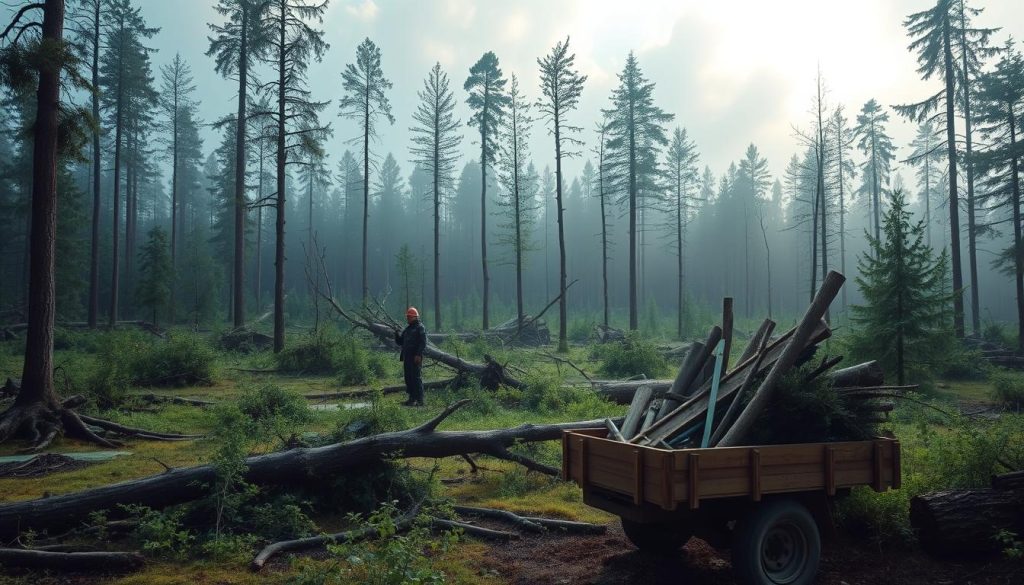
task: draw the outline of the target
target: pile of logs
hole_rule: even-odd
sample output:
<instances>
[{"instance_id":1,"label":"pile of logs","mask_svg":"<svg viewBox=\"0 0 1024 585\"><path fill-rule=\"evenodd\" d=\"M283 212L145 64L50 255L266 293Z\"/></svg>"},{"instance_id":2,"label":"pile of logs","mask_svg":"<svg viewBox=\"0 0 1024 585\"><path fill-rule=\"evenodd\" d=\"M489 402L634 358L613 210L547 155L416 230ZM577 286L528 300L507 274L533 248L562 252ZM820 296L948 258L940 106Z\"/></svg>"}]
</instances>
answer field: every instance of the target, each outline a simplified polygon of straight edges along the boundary
<instances>
[{"instance_id":1,"label":"pile of logs","mask_svg":"<svg viewBox=\"0 0 1024 585\"><path fill-rule=\"evenodd\" d=\"M595 390L622 403L628 397L630 408L621 429L606 420L611 436L623 441L665 448L733 446L742 444L760 413L764 411L783 376L792 369L806 363L813 355L819 343L831 336L831 330L822 319L845 279L840 273L832 272L828 276L801 321L792 329L776 338L771 337L776 323L768 319L763 322L732 369L727 368L732 339L732 299L724 300L723 325L712 327L705 341L694 343L685 357L674 380L643 380L632 382L594 382ZM892 411L892 403L877 400L898 395L905 387L884 386L882 371L875 361L840 370L829 372L842 358L827 358L804 378L807 382L827 373L833 386L845 399L867 402L866 409L878 413Z\"/></svg>"},{"instance_id":2,"label":"pile of logs","mask_svg":"<svg viewBox=\"0 0 1024 585\"><path fill-rule=\"evenodd\" d=\"M1024 357L1013 350L999 344L986 340L974 337L965 339L965 343L970 348L980 352L983 360L992 365L1006 368L1024 371Z\"/></svg>"},{"instance_id":3,"label":"pile of logs","mask_svg":"<svg viewBox=\"0 0 1024 585\"><path fill-rule=\"evenodd\" d=\"M551 341L550 331L545 320L529 316L525 316L521 324L516 317L484 331L458 333L428 333L428 338L431 343L438 344L454 339L466 342L470 342L482 339L504 345L535 347L549 345Z\"/></svg>"}]
</instances>

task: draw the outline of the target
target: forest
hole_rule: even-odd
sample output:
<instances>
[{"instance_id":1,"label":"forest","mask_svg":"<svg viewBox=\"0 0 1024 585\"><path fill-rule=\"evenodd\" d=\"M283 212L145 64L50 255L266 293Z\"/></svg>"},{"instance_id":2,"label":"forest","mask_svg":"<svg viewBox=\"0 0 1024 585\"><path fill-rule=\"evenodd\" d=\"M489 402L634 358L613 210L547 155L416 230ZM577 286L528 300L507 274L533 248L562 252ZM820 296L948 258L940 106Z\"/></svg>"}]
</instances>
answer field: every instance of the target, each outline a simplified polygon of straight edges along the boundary
<instances>
[{"instance_id":1,"label":"forest","mask_svg":"<svg viewBox=\"0 0 1024 585\"><path fill-rule=\"evenodd\" d=\"M863 28L863 64L816 30L785 78L757 70L798 41L782 39L759 57L755 39L720 39L747 52L745 67L721 72L704 27L745 19L697 3L638 3L633 16L618 2L544 4L381 0L8 0L0 12L0 583L669 583L684 577L694 583L1018 583L1024 576L1024 221L1021 216L1024 136L1024 10L1005 0L911 0L827 9ZM812 491L770 494L773 450L813 444L813 465L827 469ZM695 494L726 475L712 463L729 450L754 448L754 498ZM837 25L785 2L770 17L782 38ZM796 538L767 520L789 502L816 527ZM856 480L844 452L873 444L872 480ZM619 465L573 442L634 449L636 464ZM654 457L665 457L665 500L650 500ZM675 508L672 483L686 461L688 510ZM424 380L419 403L409 376Z\"/></svg>"}]
</instances>

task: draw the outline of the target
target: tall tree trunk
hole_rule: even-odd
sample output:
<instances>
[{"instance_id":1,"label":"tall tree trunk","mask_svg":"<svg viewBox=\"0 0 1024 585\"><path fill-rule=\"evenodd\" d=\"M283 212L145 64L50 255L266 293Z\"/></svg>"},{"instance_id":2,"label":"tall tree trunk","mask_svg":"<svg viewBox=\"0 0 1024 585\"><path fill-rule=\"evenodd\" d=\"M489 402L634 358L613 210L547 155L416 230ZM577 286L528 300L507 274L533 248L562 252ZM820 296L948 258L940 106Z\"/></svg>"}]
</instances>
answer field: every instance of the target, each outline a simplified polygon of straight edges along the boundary
<instances>
[{"instance_id":1,"label":"tall tree trunk","mask_svg":"<svg viewBox=\"0 0 1024 585\"><path fill-rule=\"evenodd\" d=\"M566 253L564 231L564 215L562 169L562 156L560 138L559 106L557 101L554 105L554 127L556 158L556 196L559 252L560 256L559 303L559 314L560 318L558 352L563 353L568 352L567 330L567 301L566 296L567 280Z\"/></svg>"},{"instance_id":2,"label":"tall tree trunk","mask_svg":"<svg viewBox=\"0 0 1024 585\"><path fill-rule=\"evenodd\" d=\"M955 128L955 102L953 57L951 47L949 15L943 16L943 36L944 54L947 145L949 162L949 186L950 244L952 263L954 318L954 333L959 338L964 338L963 283L961 261L959 226L959 210L957 184L957 158Z\"/></svg>"},{"instance_id":3,"label":"tall tree trunk","mask_svg":"<svg viewBox=\"0 0 1024 585\"><path fill-rule=\"evenodd\" d=\"M602 287L603 309L603 324L605 328L609 328L609 306L608 283L608 254L607 249L608 245L607 222L607 217L605 207L605 197L603 177L603 171L604 165L603 156L604 146L602 137L600 161L599 166L599 187L601 222L602 260Z\"/></svg>"},{"instance_id":4,"label":"tall tree trunk","mask_svg":"<svg viewBox=\"0 0 1024 585\"><path fill-rule=\"evenodd\" d=\"M16 408L41 402L51 409L59 410L60 406L53 384L53 331L55 315L55 257L57 221L58 123L60 92L60 65L52 62L40 68L36 118L34 129L30 246L32 259L29 278L28 324L22 378L22 388L15 401ZM64 0L46 0L42 28L43 43L62 43Z\"/></svg>"},{"instance_id":5,"label":"tall tree trunk","mask_svg":"<svg viewBox=\"0 0 1024 585\"><path fill-rule=\"evenodd\" d=\"M240 30L238 103L236 121L235 170L234 200L233 277L232 289L233 297L233 324L235 328L243 327L245 323L244 248L245 217L247 208L245 197L246 156L247 96L248 70L248 6L246 2L241 2L242 13Z\"/></svg>"},{"instance_id":6,"label":"tall tree trunk","mask_svg":"<svg viewBox=\"0 0 1024 585\"><path fill-rule=\"evenodd\" d=\"M841 125L837 126L838 156L839 182L838 180L839 192L839 227L840 249L840 269L841 273L846 274L845 254L846 250L845 245L845 195L843 167L843 135L841 131ZM847 302L846 287L843 287L841 294L841 300L844 317L847 311ZM769 309L769 318L771 318L771 312Z\"/></svg>"},{"instance_id":7,"label":"tall tree trunk","mask_svg":"<svg viewBox=\"0 0 1024 585\"><path fill-rule=\"evenodd\" d=\"M121 156L122 144L123 110L123 54L119 66L118 91L116 103L114 172L113 177L113 210L112 233L113 240L112 251L112 267L110 301L108 324L111 328L115 326L118 316L119 285L120 275L119 271L120 221Z\"/></svg>"},{"instance_id":8,"label":"tall tree trunk","mask_svg":"<svg viewBox=\"0 0 1024 585\"><path fill-rule=\"evenodd\" d=\"M368 303L369 295L367 268L369 197L369 158L370 110L369 98L370 86L369 79L367 79L364 106L363 153L364 158L363 175L363 192L362 269L362 300L364 307Z\"/></svg>"},{"instance_id":9,"label":"tall tree trunk","mask_svg":"<svg viewBox=\"0 0 1024 585\"><path fill-rule=\"evenodd\" d=\"M254 271L255 275L254 282L254 294L257 311L262 311L261 295L262 289L262 231L263 225L262 212L264 204L263 200L264 188L264 138L261 134L260 138L259 161L259 177L257 217L257 231L255 249L256 254Z\"/></svg>"},{"instance_id":10,"label":"tall tree trunk","mask_svg":"<svg viewBox=\"0 0 1024 585\"><path fill-rule=\"evenodd\" d=\"M970 96L970 86L967 51L966 26L966 19L963 0L960 0L963 81L962 85L964 101L965 137L965 160L967 183L968 243L971 290L972 334L977 337L981 335L980 312L980 295L977 256L977 234L975 212L974 173L972 135L972 118Z\"/></svg>"},{"instance_id":11,"label":"tall tree trunk","mask_svg":"<svg viewBox=\"0 0 1024 585\"><path fill-rule=\"evenodd\" d=\"M440 125L439 112L440 104L435 97L434 112L433 176L434 236L434 314L435 331L440 332L442 328L440 285L440 249L439 240L441 203L440 194Z\"/></svg>"},{"instance_id":12,"label":"tall tree trunk","mask_svg":"<svg viewBox=\"0 0 1024 585\"><path fill-rule=\"evenodd\" d=\"M520 162L518 156L520 147L516 112L512 112L512 137L513 141L512 148L513 159L512 164L513 171L515 231L516 281L517 325L517 332L521 332L525 316L523 298L522 273L522 226L519 166Z\"/></svg>"},{"instance_id":13,"label":"tall tree trunk","mask_svg":"<svg viewBox=\"0 0 1024 585\"><path fill-rule=\"evenodd\" d=\"M677 172L676 183L676 240L677 268L677 338L683 339L684 331L683 315L684 311L683 274L683 249L682 240L683 236L682 207L683 206L681 181Z\"/></svg>"},{"instance_id":14,"label":"tall tree trunk","mask_svg":"<svg viewBox=\"0 0 1024 585\"><path fill-rule=\"evenodd\" d=\"M634 103L630 100L628 113L629 119L629 201L629 256L630 260L629 279L629 312L630 330L638 330L637 298L636 235L637 206L636 145L634 111Z\"/></svg>"},{"instance_id":15,"label":"tall tree trunk","mask_svg":"<svg viewBox=\"0 0 1024 585\"><path fill-rule=\"evenodd\" d=\"M480 120L481 146L481 260L483 284L482 330L489 330L489 305L490 279L488 269L486 227L487 223L486 208L487 180L487 167L489 160L488 144L487 140L488 136L487 122L489 111L489 95L490 79L484 79L484 102Z\"/></svg>"},{"instance_id":16,"label":"tall tree trunk","mask_svg":"<svg viewBox=\"0 0 1024 585\"><path fill-rule=\"evenodd\" d=\"M101 197L100 193L101 185L101 159L99 118L100 114L98 90L93 90L92 95L92 113L96 126L93 131L92 141L93 157L93 175L92 179L93 201L90 254L89 300L87 321L89 328L93 329L97 328L99 309L99 252ZM99 88L99 63L101 0L96 0L94 6L93 34L91 71L93 88Z\"/></svg>"},{"instance_id":17,"label":"tall tree trunk","mask_svg":"<svg viewBox=\"0 0 1024 585\"><path fill-rule=\"evenodd\" d=\"M279 39L278 86L278 110L277 129L276 180L277 186L276 207L275 276L274 335L274 353L284 350L284 274L285 252L285 196L286 178L285 174L286 158L286 65L286 6L282 3L280 7Z\"/></svg>"},{"instance_id":18,"label":"tall tree trunk","mask_svg":"<svg viewBox=\"0 0 1024 585\"><path fill-rule=\"evenodd\" d=\"M1011 166L1012 176L1012 215L1014 235L1014 246L1013 250L1014 256L1016 299L1018 318L1018 353L1024 353L1024 263L1022 243L1021 212L1021 200L1020 177L1016 152L1016 121L1011 103L1009 110Z\"/></svg>"},{"instance_id":19,"label":"tall tree trunk","mask_svg":"<svg viewBox=\"0 0 1024 585\"><path fill-rule=\"evenodd\" d=\"M876 239L880 240L881 234L880 187L880 179L878 171L877 142L877 136L874 124L874 119L871 120L871 157L872 179L872 205L874 234Z\"/></svg>"},{"instance_id":20,"label":"tall tree trunk","mask_svg":"<svg viewBox=\"0 0 1024 585\"><path fill-rule=\"evenodd\" d=\"M174 112L172 118L172 165L171 210L170 256L171 268L171 274L169 308L169 320L171 324L175 323L176 303L177 275L176 271L178 218L178 180L179 166L178 162L179 156L179 93L176 88L173 97Z\"/></svg>"}]
</instances>

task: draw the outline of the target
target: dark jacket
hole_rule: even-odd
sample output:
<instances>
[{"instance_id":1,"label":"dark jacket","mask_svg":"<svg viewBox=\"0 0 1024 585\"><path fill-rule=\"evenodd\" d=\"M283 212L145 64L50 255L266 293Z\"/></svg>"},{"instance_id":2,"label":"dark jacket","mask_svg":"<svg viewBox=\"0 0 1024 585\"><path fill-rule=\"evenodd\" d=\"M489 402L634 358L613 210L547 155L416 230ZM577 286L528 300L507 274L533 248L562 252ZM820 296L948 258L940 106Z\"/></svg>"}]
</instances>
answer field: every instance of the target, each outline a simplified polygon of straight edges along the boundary
<instances>
[{"instance_id":1,"label":"dark jacket","mask_svg":"<svg viewBox=\"0 0 1024 585\"><path fill-rule=\"evenodd\" d=\"M396 330L395 337L396 344L401 345L400 360L405 361L406 357L422 356L424 350L427 342L427 334L424 327L420 321L417 320L407 326L403 332L399 333Z\"/></svg>"}]
</instances>

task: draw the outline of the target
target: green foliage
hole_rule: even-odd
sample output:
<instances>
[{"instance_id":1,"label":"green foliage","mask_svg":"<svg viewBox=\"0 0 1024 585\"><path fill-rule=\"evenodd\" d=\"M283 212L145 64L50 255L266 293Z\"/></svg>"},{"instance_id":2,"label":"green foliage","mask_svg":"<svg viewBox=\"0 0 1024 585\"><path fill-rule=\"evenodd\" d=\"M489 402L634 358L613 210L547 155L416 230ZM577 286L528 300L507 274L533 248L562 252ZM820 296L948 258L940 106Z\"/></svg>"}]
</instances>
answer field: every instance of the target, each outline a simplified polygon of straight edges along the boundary
<instances>
[{"instance_id":1,"label":"green foliage","mask_svg":"<svg viewBox=\"0 0 1024 585\"><path fill-rule=\"evenodd\" d=\"M157 511L145 506L137 505L121 505L120 507L136 520L136 527L132 534L132 538L138 543L143 551L152 556L160 558L180 560L186 559L195 537L191 532L181 526L185 511L179 508L163 511Z\"/></svg>"},{"instance_id":2,"label":"green foliage","mask_svg":"<svg viewBox=\"0 0 1024 585\"><path fill-rule=\"evenodd\" d=\"M244 563L252 558L254 548L260 537L254 534L226 534L204 541L199 548L203 555L219 562L227 562Z\"/></svg>"},{"instance_id":3,"label":"green foliage","mask_svg":"<svg viewBox=\"0 0 1024 585\"><path fill-rule=\"evenodd\" d=\"M523 407L545 413L561 413L574 404L585 400L594 395L593 391L566 386L562 377L555 374L538 371L524 376L525 389L523 393Z\"/></svg>"},{"instance_id":4,"label":"green foliage","mask_svg":"<svg viewBox=\"0 0 1024 585\"><path fill-rule=\"evenodd\" d=\"M329 545L328 549L333 557L330 563L300 564L298 574L288 581L289 585L339 585L345 583L360 583L368 585L444 584L446 574L434 568L430 557L447 551L459 540L456 532L446 532L436 538L431 535L428 517L420 516L408 531L402 532L398 524L402 516L392 501L381 506L364 520L359 515L350 515L351 530L370 529L376 532L378 539Z\"/></svg>"},{"instance_id":5,"label":"green foliage","mask_svg":"<svg viewBox=\"0 0 1024 585\"><path fill-rule=\"evenodd\" d=\"M387 373L386 357L376 352L371 352L359 338L351 335L341 335L331 329L324 328L291 344L275 356L279 370L287 373L319 375L337 373L340 383L344 385L367 384Z\"/></svg>"},{"instance_id":6,"label":"green foliage","mask_svg":"<svg viewBox=\"0 0 1024 585\"><path fill-rule=\"evenodd\" d=\"M166 341L157 341L147 346L142 346L131 360L132 383L142 386L187 386L211 382L214 376L213 368L216 355L213 349L206 340L193 333L171 332Z\"/></svg>"},{"instance_id":7,"label":"green foliage","mask_svg":"<svg viewBox=\"0 0 1024 585\"><path fill-rule=\"evenodd\" d=\"M937 370L932 365L938 363L951 342L949 302L951 298L946 279L948 259L945 250L935 259L931 248L924 243L924 222L911 223L911 215L903 193L897 189L892 193L891 204L883 219L884 237L876 239L868 235L871 251L860 256L858 266L861 274L855 279L865 298L865 305L852 305L852 321L857 326L852 339L852 347L858 356L871 355L880 362L885 370L895 373L899 384L903 384L908 376L927 379Z\"/></svg>"},{"instance_id":8,"label":"green foliage","mask_svg":"<svg viewBox=\"0 0 1024 585\"><path fill-rule=\"evenodd\" d=\"M336 427L332 435L332 440L336 442L345 441L364 436L403 430L410 426L410 420L408 410L403 408L393 401L385 400L380 393L376 392L371 396L369 407L341 411Z\"/></svg>"},{"instance_id":9,"label":"green foliage","mask_svg":"<svg viewBox=\"0 0 1024 585\"><path fill-rule=\"evenodd\" d=\"M263 438L274 436L286 442L288 437L296 435L302 427L313 420L313 414L304 398L298 393L286 390L274 384L263 384L257 386L244 388L238 399L238 409L249 419L248 423L254 428L248 434Z\"/></svg>"},{"instance_id":10,"label":"green foliage","mask_svg":"<svg viewBox=\"0 0 1024 585\"><path fill-rule=\"evenodd\" d=\"M991 379L993 390L993 398L1006 406L1019 412L1024 404L1024 376L1018 373L1001 370L991 375Z\"/></svg>"},{"instance_id":11,"label":"green foliage","mask_svg":"<svg viewBox=\"0 0 1024 585\"><path fill-rule=\"evenodd\" d=\"M950 380L985 380L990 374L990 367L978 351L965 348L955 343L947 345L948 349L937 356L937 363L931 365L937 368L942 378Z\"/></svg>"},{"instance_id":12,"label":"green foliage","mask_svg":"<svg viewBox=\"0 0 1024 585\"><path fill-rule=\"evenodd\" d=\"M598 345L594 349L594 357L601 360L600 373L611 377L622 378L643 375L649 378L657 378L668 373L668 363L653 343L642 339L636 333L629 333L625 341Z\"/></svg>"},{"instance_id":13,"label":"green foliage","mask_svg":"<svg viewBox=\"0 0 1024 585\"><path fill-rule=\"evenodd\" d=\"M283 494L275 497L266 502L254 505L246 511L247 529L263 538L273 541L303 537L310 535L315 532L316 528L315 524L306 514L307 503L290 494Z\"/></svg>"},{"instance_id":14,"label":"green foliage","mask_svg":"<svg viewBox=\"0 0 1024 585\"><path fill-rule=\"evenodd\" d=\"M216 423L208 438L216 443L216 450L212 461L216 474L210 498L214 510L215 524L215 538L220 539L224 523L238 523L241 519L240 512L243 506L255 497L258 492L257 488L245 481L244 476L247 468L245 462L256 422L244 413L238 406L225 404L215 406L213 412Z\"/></svg>"},{"instance_id":15,"label":"green foliage","mask_svg":"<svg viewBox=\"0 0 1024 585\"><path fill-rule=\"evenodd\" d=\"M983 325L982 334L982 338L987 341L1006 347L1014 347L1017 345L1015 335L1011 333L1008 327L1001 323L991 320L987 320Z\"/></svg>"},{"instance_id":16,"label":"green foliage","mask_svg":"<svg viewBox=\"0 0 1024 585\"><path fill-rule=\"evenodd\" d=\"M157 324L159 314L170 306L171 288L174 276L169 253L169 246L166 233L158 226L151 229L140 253L140 277L136 291L137 302L142 306L149 308L152 313L152 323Z\"/></svg>"},{"instance_id":17,"label":"green foliage","mask_svg":"<svg viewBox=\"0 0 1024 585\"><path fill-rule=\"evenodd\" d=\"M567 336L572 343L585 344L592 340L594 323L587 319L573 319L568 322Z\"/></svg>"},{"instance_id":18,"label":"green foliage","mask_svg":"<svg viewBox=\"0 0 1024 585\"><path fill-rule=\"evenodd\" d=\"M996 534L995 538L1003 548L1003 553L1006 558L1017 561L1024 561L1024 541L1020 541L1018 533L1006 530L1001 530Z\"/></svg>"}]
</instances>

